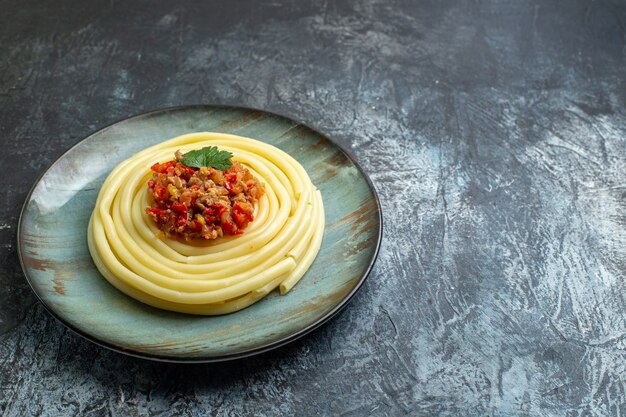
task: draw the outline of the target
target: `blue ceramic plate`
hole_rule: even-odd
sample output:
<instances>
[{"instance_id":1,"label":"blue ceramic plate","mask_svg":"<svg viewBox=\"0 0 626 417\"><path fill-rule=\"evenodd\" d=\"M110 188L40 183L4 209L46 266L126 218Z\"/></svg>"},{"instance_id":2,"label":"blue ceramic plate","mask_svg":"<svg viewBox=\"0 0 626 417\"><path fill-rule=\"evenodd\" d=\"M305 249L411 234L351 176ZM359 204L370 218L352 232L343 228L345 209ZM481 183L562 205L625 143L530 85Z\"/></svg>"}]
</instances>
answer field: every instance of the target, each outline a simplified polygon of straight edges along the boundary
<instances>
[{"instance_id":1,"label":"blue ceramic plate","mask_svg":"<svg viewBox=\"0 0 626 417\"><path fill-rule=\"evenodd\" d=\"M381 237L381 211L375 192L369 180L350 157L328 138L299 123L278 115L252 109L198 105L159 110L125 119L90 135L59 158L43 175L33 188L24 205L18 232L18 249L25 275L36 294L50 313L79 334L97 343L120 352L155 360L186 362L206 362L226 360L259 353L288 343L320 326L344 307L364 282L376 257ZM236 134L261 140L285 150L303 165L322 194L326 213L326 226L322 247L312 267L291 292L284 296L274 293L243 311L219 317L201 317L163 311L140 303L118 291L101 276L92 262L87 246L87 226L100 186L108 174L118 163L145 148L181 134L200 131L212 131Z\"/></svg>"}]
</instances>

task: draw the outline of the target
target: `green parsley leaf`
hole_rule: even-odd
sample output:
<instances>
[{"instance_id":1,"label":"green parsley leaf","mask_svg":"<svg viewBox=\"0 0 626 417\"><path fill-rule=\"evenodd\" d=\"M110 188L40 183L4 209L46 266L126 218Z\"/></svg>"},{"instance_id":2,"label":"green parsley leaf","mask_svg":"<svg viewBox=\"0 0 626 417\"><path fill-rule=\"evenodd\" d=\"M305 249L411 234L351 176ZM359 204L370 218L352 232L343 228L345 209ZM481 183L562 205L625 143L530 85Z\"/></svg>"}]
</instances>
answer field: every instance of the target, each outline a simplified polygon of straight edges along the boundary
<instances>
[{"instance_id":1,"label":"green parsley leaf","mask_svg":"<svg viewBox=\"0 0 626 417\"><path fill-rule=\"evenodd\" d=\"M227 151L218 150L218 148L214 146L204 147L199 150L193 150L184 154L181 162L182 164L192 168L211 167L221 170L224 170L232 166L231 158L233 157L233 154Z\"/></svg>"}]
</instances>

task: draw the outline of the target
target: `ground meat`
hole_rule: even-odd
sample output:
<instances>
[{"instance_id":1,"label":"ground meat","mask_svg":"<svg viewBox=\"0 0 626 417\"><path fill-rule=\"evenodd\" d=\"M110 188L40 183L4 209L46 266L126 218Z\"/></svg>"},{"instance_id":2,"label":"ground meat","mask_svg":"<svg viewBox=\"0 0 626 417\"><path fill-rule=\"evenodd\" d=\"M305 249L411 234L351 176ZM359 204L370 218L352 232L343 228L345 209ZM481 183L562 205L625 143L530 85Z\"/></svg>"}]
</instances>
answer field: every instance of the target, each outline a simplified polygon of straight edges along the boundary
<instances>
[{"instance_id":1,"label":"ground meat","mask_svg":"<svg viewBox=\"0 0 626 417\"><path fill-rule=\"evenodd\" d=\"M244 166L237 162L233 162L232 166L223 171L208 167L196 169L185 166L180 162L182 155L178 151L175 159L162 164L156 163L151 168L153 175L148 184L152 204L146 210L166 236L177 235L187 240L200 238L215 239L224 235L240 235L253 219L254 205L264 193L264 187Z\"/></svg>"}]
</instances>

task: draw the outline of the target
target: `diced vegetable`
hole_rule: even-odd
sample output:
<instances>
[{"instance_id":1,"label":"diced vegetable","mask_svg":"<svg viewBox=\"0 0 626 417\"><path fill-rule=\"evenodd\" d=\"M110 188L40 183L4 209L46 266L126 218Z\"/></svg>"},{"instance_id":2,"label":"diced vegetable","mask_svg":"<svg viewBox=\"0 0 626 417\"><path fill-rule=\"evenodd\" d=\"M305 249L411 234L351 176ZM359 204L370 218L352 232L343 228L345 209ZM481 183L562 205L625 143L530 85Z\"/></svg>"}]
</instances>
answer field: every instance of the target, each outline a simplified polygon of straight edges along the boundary
<instances>
[{"instance_id":1,"label":"diced vegetable","mask_svg":"<svg viewBox=\"0 0 626 417\"><path fill-rule=\"evenodd\" d=\"M152 206L146 208L146 213L150 215L166 236L178 235L186 239L214 239L224 235L240 235L253 219L254 205L264 193L264 186L250 174L249 170L239 163L234 162L222 171L212 167L193 168L182 164L184 156L178 152L177 159L152 165L153 175L147 184Z\"/></svg>"}]
</instances>

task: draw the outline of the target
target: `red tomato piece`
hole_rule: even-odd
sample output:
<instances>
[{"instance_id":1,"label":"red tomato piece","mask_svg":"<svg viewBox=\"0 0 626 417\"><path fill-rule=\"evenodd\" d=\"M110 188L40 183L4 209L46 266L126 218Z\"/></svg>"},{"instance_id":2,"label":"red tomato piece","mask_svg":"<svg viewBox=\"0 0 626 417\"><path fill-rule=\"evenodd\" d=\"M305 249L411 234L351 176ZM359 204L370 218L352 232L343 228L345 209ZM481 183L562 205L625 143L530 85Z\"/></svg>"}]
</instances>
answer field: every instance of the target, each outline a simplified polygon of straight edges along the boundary
<instances>
[{"instance_id":1,"label":"red tomato piece","mask_svg":"<svg viewBox=\"0 0 626 417\"><path fill-rule=\"evenodd\" d=\"M171 206L172 210L179 213L187 213L187 207L185 204L179 203L173 203Z\"/></svg>"}]
</instances>

